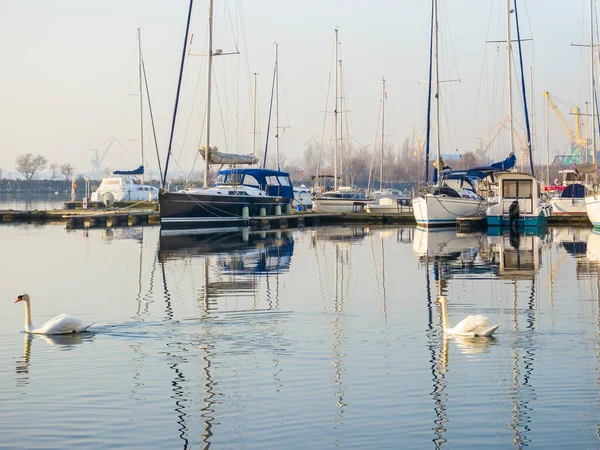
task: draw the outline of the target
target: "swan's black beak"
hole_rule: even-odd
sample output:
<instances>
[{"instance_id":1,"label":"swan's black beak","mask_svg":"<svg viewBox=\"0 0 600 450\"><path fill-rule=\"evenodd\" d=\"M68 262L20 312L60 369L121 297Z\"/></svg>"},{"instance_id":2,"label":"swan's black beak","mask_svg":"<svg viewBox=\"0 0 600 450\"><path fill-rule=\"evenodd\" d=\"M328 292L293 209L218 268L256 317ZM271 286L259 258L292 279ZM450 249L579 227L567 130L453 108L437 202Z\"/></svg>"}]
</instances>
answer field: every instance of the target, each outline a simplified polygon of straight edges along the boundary
<instances>
[{"instance_id":1,"label":"swan's black beak","mask_svg":"<svg viewBox=\"0 0 600 450\"><path fill-rule=\"evenodd\" d=\"M16 301L15 299L15 302L13 303L15 303L19 302L23 300L23 296L21 295L19 296L18 297Z\"/></svg>"}]
</instances>

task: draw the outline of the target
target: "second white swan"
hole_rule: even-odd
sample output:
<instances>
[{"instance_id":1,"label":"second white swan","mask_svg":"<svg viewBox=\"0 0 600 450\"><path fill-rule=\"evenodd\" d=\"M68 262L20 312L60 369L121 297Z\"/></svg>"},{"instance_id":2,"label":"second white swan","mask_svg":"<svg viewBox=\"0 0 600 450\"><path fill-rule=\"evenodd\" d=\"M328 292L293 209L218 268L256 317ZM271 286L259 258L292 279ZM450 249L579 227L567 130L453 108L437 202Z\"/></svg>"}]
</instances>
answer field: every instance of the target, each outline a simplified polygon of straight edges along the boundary
<instances>
[{"instance_id":1,"label":"second white swan","mask_svg":"<svg viewBox=\"0 0 600 450\"><path fill-rule=\"evenodd\" d=\"M443 325L444 332L448 334L455 335L477 337L490 337L498 329L499 324L489 327L488 326L488 318L482 315L472 315L468 316L453 327L449 326L447 311L447 300L445 296L441 296L435 300L435 302L441 304Z\"/></svg>"}]
</instances>

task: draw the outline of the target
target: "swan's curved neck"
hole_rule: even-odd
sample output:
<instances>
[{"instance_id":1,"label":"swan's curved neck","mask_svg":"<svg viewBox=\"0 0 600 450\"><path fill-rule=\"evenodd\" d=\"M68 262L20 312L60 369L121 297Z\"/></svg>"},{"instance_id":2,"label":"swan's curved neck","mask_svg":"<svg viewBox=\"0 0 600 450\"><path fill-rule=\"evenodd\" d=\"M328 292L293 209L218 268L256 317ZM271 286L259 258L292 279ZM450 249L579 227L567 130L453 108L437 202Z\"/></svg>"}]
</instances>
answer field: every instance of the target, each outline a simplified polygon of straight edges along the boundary
<instances>
[{"instance_id":1,"label":"swan's curved neck","mask_svg":"<svg viewBox=\"0 0 600 450\"><path fill-rule=\"evenodd\" d=\"M449 325L448 317L447 312L447 306L446 302L440 302L440 303L442 310L442 314L443 328L446 329L450 328Z\"/></svg>"},{"instance_id":2,"label":"swan's curved neck","mask_svg":"<svg viewBox=\"0 0 600 450\"><path fill-rule=\"evenodd\" d=\"M25 322L24 326L26 332L31 332L34 328L31 318L30 303L29 301L24 301L25 307Z\"/></svg>"}]
</instances>

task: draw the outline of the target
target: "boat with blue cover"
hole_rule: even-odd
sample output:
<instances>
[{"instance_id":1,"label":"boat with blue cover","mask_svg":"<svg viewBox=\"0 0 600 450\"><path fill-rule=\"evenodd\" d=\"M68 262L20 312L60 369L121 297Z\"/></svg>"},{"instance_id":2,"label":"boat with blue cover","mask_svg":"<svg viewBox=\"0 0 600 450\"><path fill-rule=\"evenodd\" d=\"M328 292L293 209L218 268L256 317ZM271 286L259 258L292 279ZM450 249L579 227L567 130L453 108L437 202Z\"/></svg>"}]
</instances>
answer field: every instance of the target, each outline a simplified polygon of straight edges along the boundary
<instances>
[{"instance_id":1,"label":"boat with blue cover","mask_svg":"<svg viewBox=\"0 0 600 450\"><path fill-rule=\"evenodd\" d=\"M161 224L162 228L185 228L225 226L229 227L244 226L247 222L248 216L274 215L286 212L294 196L293 189L288 173L269 169L241 168L233 168L219 171L214 184L206 188L190 188L175 192L160 192L159 197ZM247 214L243 211L247 207Z\"/></svg>"},{"instance_id":2,"label":"boat with blue cover","mask_svg":"<svg viewBox=\"0 0 600 450\"><path fill-rule=\"evenodd\" d=\"M213 9L211 0L209 4L207 71L206 133L205 140L206 144L198 150L204 161L204 177L203 186L188 188L175 192L168 192L165 188L169 158L172 154L170 145L162 183L163 187L159 194L160 220L162 230L200 228L205 230L248 226L249 216L278 215L289 211L294 196L293 187L288 173L278 170L248 167L257 164L258 158L253 154L248 155L221 152L210 142L211 84L213 56L223 54L221 50L212 50L212 21ZM229 165L230 168L218 172L213 182L209 182L209 169L210 165ZM192 4L190 3L185 41L187 42ZM178 95L183 71L184 53L180 73ZM174 112L173 125L175 122L177 107ZM171 135L171 143L174 129L172 126Z\"/></svg>"}]
</instances>

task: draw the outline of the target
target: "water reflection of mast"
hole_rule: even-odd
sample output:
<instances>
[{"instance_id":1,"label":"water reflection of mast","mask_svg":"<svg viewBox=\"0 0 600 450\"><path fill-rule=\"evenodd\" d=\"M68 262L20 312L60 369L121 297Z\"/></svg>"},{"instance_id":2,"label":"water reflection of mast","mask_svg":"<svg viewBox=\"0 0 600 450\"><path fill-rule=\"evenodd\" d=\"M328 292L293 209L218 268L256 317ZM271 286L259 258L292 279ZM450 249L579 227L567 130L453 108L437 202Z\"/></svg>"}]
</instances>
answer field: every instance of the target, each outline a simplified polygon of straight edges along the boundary
<instances>
[{"instance_id":1,"label":"water reflection of mast","mask_svg":"<svg viewBox=\"0 0 600 450\"><path fill-rule=\"evenodd\" d=\"M343 329L342 331L344 308L344 267L348 260L344 261L344 255L340 253L339 243L335 243L335 286L334 309L333 332L333 365L335 369L334 382L336 388L337 404L338 410L336 418L341 425L343 418L345 405L344 400L344 388L342 378L342 372L344 371L343 362L343 358L345 354L342 347L344 340Z\"/></svg>"},{"instance_id":2,"label":"water reflection of mast","mask_svg":"<svg viewBox=\"0 0 600 450\"><path fill-rule=\"evenodd\" d=\"M171 383L173 393L171 397L175 402L174 412L176 412L179 435L184 443L184 449L190 448L188 433L186 406L188 401L184 387L187 380L179 366L188 363L187 359L177 353L190 351L181 342L167 344L173 350L167 352L167 357L176 360L168 365L176 373ZM205 343L203 347L204 353L202 360L206 363L202 369L206 380L204 384L205 392L204 400L205 406L200 410L204 423L204 432L202 436L204 444L203 448L207 450L210 446L210 439L213 435L212 430L212 423L214 419L213 399L215 395L211 373L212 359L212 338L209 334L202 339ZM171 296L167 284L163 259L161 264L163 279L163 287L166 306L165 311L165 321L173 321L173 310L171 304ZM208 286L208 259L205 257L204 272L204 297L205 312L208 312L209 291Z\"/></svg>"},{"instance_id":3,"label":"water reflection of mast","mask_svg":"<svg viewBox=\"0 0 600 450\"><path fill-rule=\"evenodd\" d=\"M376 288L378 292L382 297L382 302L384 319L384 323L387 324L387 299L386 295L385 274L385 259L384 242L384 238L382 233L380 233L381 237L381 257L382 261L381 270L382 277L381 284L381 289L380 291L378 272L378 266L376 262L373 243L373 239L370 239L371 243L371 251L373 260L373 264L374 272L375 276Z\"/></svg>"},{"instance_id":4,"label":"water reflection of mast","mask_svg":"<svg viewBox=\"0 0 600 450\"><path fill-rule=\"evenodd\" d=\"M384 321L387 326L387 295L386 291L385 272L385 260L384 241L382 235L381 240L382 263L382 293L383 307Z\"/></svg>"},{"instance_id":5,"label":"water reflection of mast","mask_svg":"<svg viewBox=\"0 0 600 450\"><path fill-rule=\"evenodd\" d=\"M214 415L215 411L213 408L215 401L212 399L215 397L214 388L214 383L211 376L212 358L213 354L211 351L213 346L208 344L204 346L205 355L202 358L205 363L203 370L206 380L204 384L205 392L204 402L205 404L203 408L201 408L202 413L201 413L204 423L204 431L203 435L204 449L208 449L210 446L210 439L213 435L212 428L212 423L215 418Z\"/></svg>"},{"instance_id":6,"label":"water reflection of mast","mask_svg":"<svg viewBox=\"0 0 600 450\"><path fill-rule=\"evenodd\" d=\"M536 248L535 241L538 236L529 236L525 243L531 243L531 249L522 250L520 244L515 247L517 254L517 265L511 269L515 269L513 281L513 350L512 383L509 393L513 406L509 427L512 431L514 436L513 443L517 448L527 446L530 441L526 434L530 432L531 414L532 410L529 398L533 399L535 395L535 390L530 384L535 356L534 347L532 343L535 331L535 311L536 305L535 296L536 266L531 267L526 262L521 268L521 251L531 251L534 258L536 254ZM523 382L520 381L521 373L520 367L519 340L520 329L518 323L517 299L518 290L517 281L519 277L519 268L523 271L531 271L531 290L529 296L527 312L527 322L523 342L524 351L523 362Z\"/></svg>"},{"instance_id":7,"label":"water reflection of mast","mask_svg":"<svg viewBox=\"0 0 600 450\"><path fill-rule=\"evenodd\" d=\"M600 336L600 265L596 272L596 320L597 332L596 330L597 338L596 342L599 342ZM600 388L600 344L597 344L596 358L598 367L597 372L598 372L596 382L597 387ZM596 424L596 432L598 437L600 438L600 424ZM597 401L597 407L600 407L600 396Z\"/></svg>"},{"instance_id":8,"label":"water reflection of mast","mask_svg":"<svg viewBox=\"0 0 600 450\"><path fill-rule=\"evenodd\" d=\"M16 358L16 387L26 387L29 383L29 369L30 363L31 347L33 336L28 333L24 333L24 337L23 358Z\"/></svg>"},{"instance_id":9,"label":"water reflection of mast","mask_svg":"<svg viewBox=\"0 0 600 450\"><path fill-rule=\"evenodd\" d=\"M433 441L437 450L447 441L444 437L446 430L445 425L448 421L447 417L447 394L444 392L447 385L445 375L447 367L448 341L439 333L439 323L434 326L433 319L433 303L431 295L431 286L429 264L429 257L426 258L426 285L427 295L428 323L427 334L433 385L433 389L431 393L434 403L434 410L436 415L434 431L435 437ZM438 280L436 284L438 295L442 295L442 283ZM434 262L435 265L441 264L439 260ZM438 348L441 342L441 349Z\"/></svg>"},{"instance_id":10,"label":"water reflection of mast","mask_svg":"<svg viewBox=\"0 0 600 450\"><path fill-rule=\"evenodd\" d=\"M143 256L144 238L143 227L140 243L140 250L138 268L138 292L136 298L138 306L135 318L139 319L143 316L148 314L149 304L153 303L152 296L154 285L154 279L159 253L159 249L158 244L155 252L154 259L150 273L148 288L145 294L142 295L143 281L142 283L143 263Z\"/></svg>"}]
</instances>

